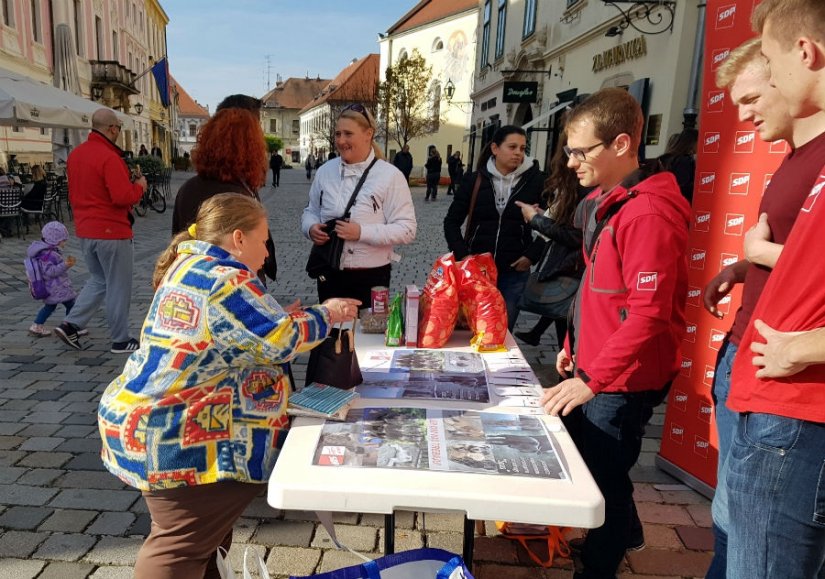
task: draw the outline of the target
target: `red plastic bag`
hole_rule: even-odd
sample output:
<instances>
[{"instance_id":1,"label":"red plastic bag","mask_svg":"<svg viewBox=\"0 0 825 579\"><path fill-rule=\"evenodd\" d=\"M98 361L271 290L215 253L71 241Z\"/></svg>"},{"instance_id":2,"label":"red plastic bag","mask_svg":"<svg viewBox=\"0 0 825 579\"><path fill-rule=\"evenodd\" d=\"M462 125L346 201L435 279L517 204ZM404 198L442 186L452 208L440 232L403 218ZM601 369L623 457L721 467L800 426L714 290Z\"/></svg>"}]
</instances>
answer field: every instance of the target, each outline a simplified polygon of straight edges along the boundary
<instances>
[{"instance_id":1,"label":"red plastic bag","mask_svg":"<svg viewBox=\"0 0 825 579\"><path fill-rule=\"evenodd\" d=\"M497 271L494 260L490 253L469 256L457 264L459 288L460 307L474 335L470 342L477 351L490 351L504 348L508 324L505 300L495 284L497 279Z\"/></svg>"},{"instance_id":2,"label":"red plastic bag","mask_svg":"<svg viewBox=\"0 0 825 579\"><path fill-rule=\"evenodd\" d=\"M458 308L459 300L454 257L451 252L440 257L436 260L428 277L420 298L419 328L418 345L423 348L441 348L447 343L453 331L458 315Z\"/></svg>"}]
</instances>

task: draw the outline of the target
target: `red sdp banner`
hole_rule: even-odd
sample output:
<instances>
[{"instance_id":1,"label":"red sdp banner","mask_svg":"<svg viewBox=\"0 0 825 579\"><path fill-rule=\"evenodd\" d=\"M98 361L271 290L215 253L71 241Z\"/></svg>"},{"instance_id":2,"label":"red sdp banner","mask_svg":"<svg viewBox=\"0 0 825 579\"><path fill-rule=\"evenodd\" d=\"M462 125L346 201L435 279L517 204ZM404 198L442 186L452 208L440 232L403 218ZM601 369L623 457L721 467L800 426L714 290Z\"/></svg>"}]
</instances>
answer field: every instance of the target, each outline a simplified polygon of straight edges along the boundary
<instances>
[{"instance_id":1,"label":"red sdp banner","mask_svg":"<svg viewBox=\"0 0 825 579\"><path fill-rule=\"evenodd\" d=\"M669 397L658 464L668 471L689 483L699 482L698 488L716 486L717 446L711 390L717 353L738 309L741 297L741 285L723 300L718 309L726 315L719 321L703 308L702 289L721 269L743 258L743 234L756 222L759 203L773 172L790 149L785 142L767 143L761 140L750 123L739 122L737 110L727 93L716 88L715 73L734 48L754 35L750 23L751 12L759 0L707 0L703 89L697 149L697 163L689 253L689 286L686 310L687 331L682 346L682 366Z\"/></svg>"}]
</instances>

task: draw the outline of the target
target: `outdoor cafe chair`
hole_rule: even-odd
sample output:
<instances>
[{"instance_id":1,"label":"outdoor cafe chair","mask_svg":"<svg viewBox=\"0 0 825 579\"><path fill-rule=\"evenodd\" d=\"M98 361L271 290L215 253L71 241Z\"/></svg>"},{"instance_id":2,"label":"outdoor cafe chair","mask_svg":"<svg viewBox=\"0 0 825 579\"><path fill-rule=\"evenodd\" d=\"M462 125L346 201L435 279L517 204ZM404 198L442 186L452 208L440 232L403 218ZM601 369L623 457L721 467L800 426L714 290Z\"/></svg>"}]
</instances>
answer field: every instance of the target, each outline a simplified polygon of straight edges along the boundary
<instances>
[{"instance_id":1,"label":"outdoor cafe chair","mask_svg":"<svg viewBox=\"0 0 825 579\"><path fill-rule=\"evenodd\" d=\"M22 189L16 185L11 187L0 187L0 220L14 219L17 232L17 237L20 238L21 223L22 219L21 214L21 209Z\"/></svg>"},{"instance_id":2,"label":"outdoor cafe chair","mask_svg":"<svg viewBox=\"0 0 825 579\"><path fill-rule=\"evenodd\" d=\"M54 186L50 186L39 208L33 209L27 209L21 205L20 210L22 215L27 217L25 223L27 235L29 232L29 225L28 216L34 216L39 226L41 226L50 221L56 220L61 221L59 187Z\"/></svg>"}]
</instances>

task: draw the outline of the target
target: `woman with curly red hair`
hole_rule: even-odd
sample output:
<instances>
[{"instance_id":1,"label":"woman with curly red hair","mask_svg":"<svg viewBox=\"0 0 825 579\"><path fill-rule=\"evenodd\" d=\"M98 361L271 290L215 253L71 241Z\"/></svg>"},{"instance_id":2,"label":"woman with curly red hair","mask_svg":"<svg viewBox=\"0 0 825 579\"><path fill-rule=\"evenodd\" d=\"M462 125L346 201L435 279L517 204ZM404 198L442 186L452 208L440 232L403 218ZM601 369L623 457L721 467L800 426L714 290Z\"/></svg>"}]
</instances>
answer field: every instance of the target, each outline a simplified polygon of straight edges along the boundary
<instances>
[{"instance_id":1,"label":"woman with curly red hair","mask_svg":"<svg viewBox=\"0 0 825 579\"><path fill-rule=\"evenodd\" d=\"M266 143L255 111L245 108L232 107L221 109L200 129L197 144L192 153L192 161L197 174L188 180L180 187L175 200L172 227L173 236L182 231L195 221L198 209L205 200L219 193L236 193L252 197L260 201L257 190L264 185L268 168ZM277 270L273 243L270 235L267 242L268 256L261 271L274 281Z\"/></svg>"}]
</instances>

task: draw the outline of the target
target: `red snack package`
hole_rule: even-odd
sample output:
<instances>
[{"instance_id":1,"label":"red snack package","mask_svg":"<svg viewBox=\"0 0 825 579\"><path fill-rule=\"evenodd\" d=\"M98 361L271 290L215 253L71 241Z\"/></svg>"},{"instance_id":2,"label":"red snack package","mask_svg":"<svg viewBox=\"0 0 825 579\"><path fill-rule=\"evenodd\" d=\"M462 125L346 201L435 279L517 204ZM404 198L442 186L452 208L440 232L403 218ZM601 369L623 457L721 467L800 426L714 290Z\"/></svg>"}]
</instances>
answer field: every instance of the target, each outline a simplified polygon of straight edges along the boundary
<instances>
[{"instance_id":1,"label":"red snack package","mask_svg":"<svg viewBox=\"0 0 825 579\"><path fill-rule=\"evenodd\" d=\"M455 259L451 252L440 257L436 260L428 277L420 298L418 346L424 348L441 348L447 343L453 331L458 314L458 305L459 301L455 267Z\"/></svg>"},{"instance_id":2,"label":"red snack package","mask_svg":"<svg viewBox=\"0 0 825 579\"><path fill-rule=\"evenodd\" d=\"M457 264L459 287L459 296L462 312L466 318L474 335L470 342L477 351L490 351L503 349L507 333L507 313L504 299L495 284L497 273L492 254L487 253L478 255L471 255Z\"/></svg>"}]
</instances>

